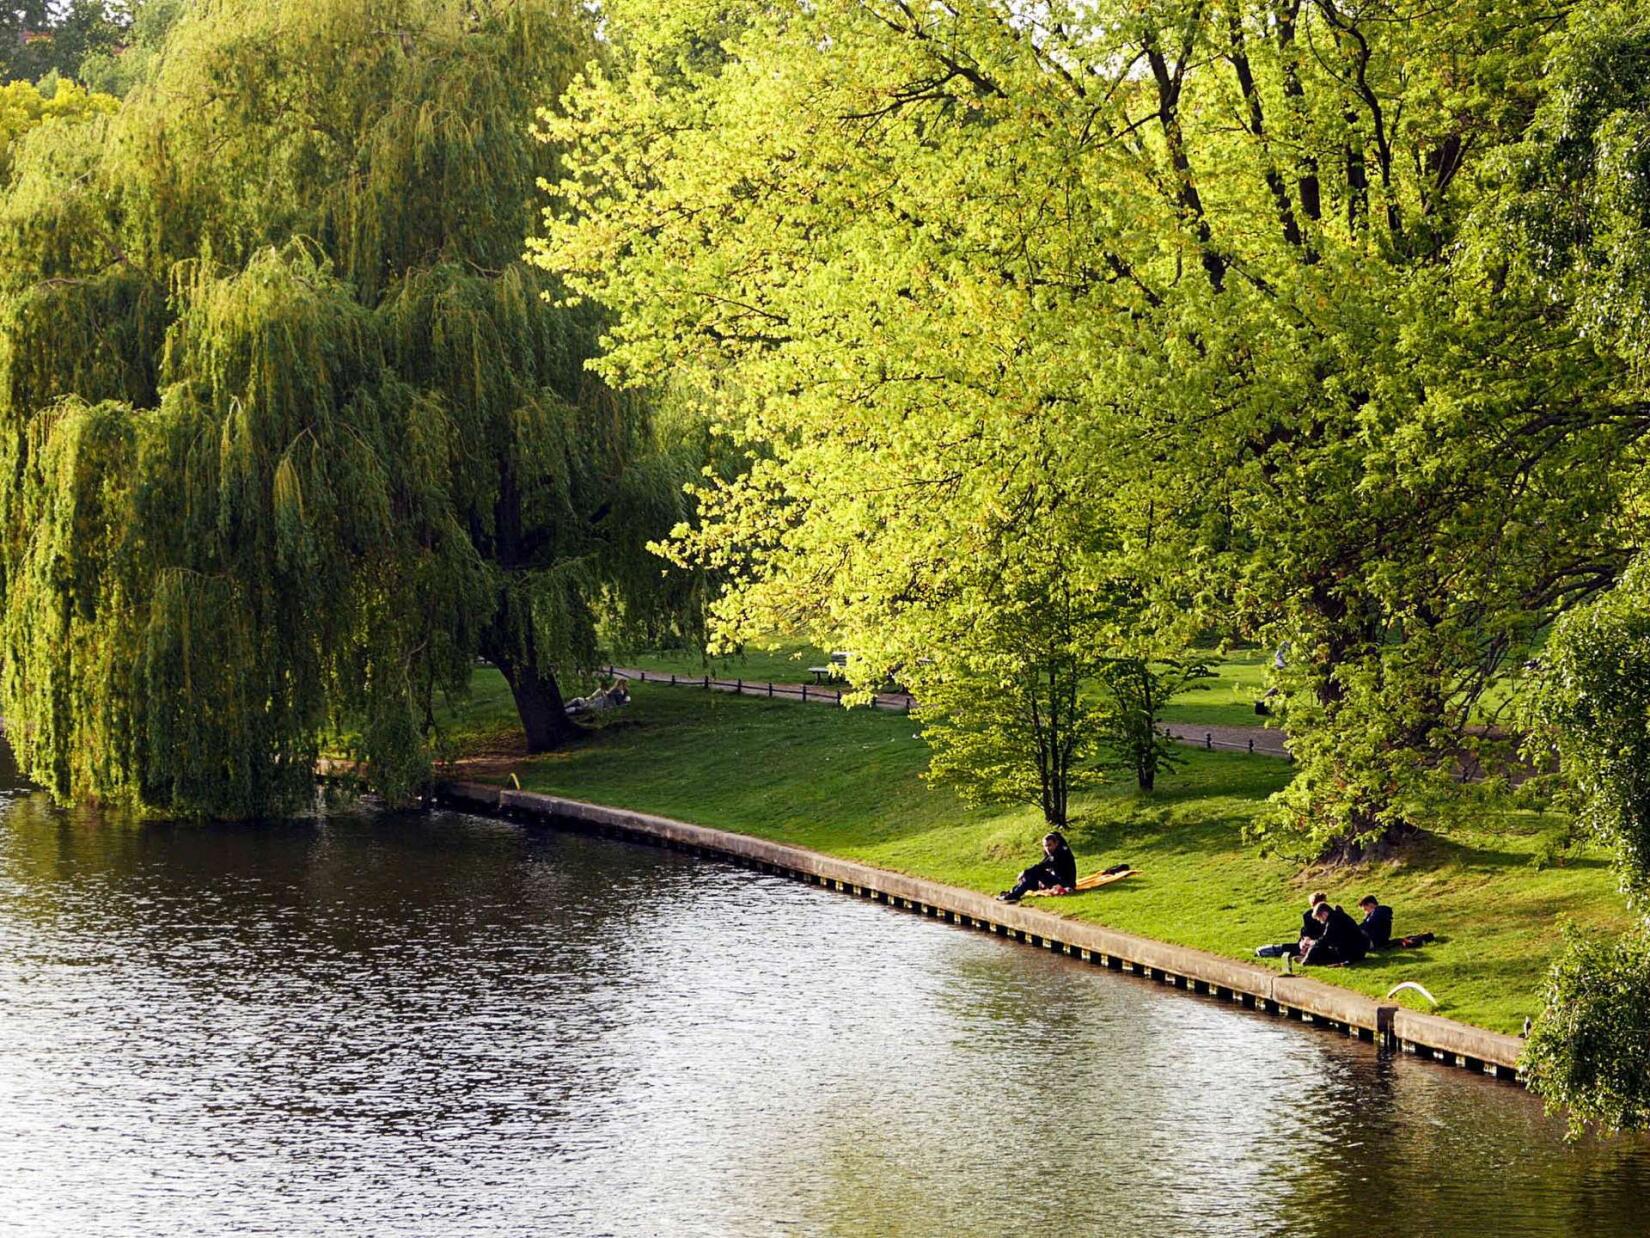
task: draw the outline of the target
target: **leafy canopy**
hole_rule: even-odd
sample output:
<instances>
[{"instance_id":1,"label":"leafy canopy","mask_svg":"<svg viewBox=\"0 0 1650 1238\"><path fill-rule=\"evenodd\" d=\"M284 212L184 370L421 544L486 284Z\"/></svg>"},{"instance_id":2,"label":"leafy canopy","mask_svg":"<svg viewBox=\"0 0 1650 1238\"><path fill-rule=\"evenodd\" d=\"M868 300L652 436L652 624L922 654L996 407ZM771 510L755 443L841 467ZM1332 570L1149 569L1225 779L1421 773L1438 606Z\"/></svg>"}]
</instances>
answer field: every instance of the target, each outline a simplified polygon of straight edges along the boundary
<instances>
[{"instance_id":1,"label":"leafy canopy","mask_svg":"<svg viewBox=\"0 0 1650 1238\"><path fill-rule=\"evenodd\" d=\"M1635 533L1644 429L1642 384L1531 280L1463 241L1466 223L1499 187L1497 154L1518 141L1533 112L1553 29L1546 5L1490 0L1425 9L1323 0L922 6L873 0L850 6L606 6L620 57L580 78L547 128L570 149L538 260L614 317L600 372L623 385L669 368L715 396L720 429L747 454L747 470L700 487L701 524L673 540L674 554L728 573L734 585L718 614L729 639L779 627L851 645L869 674L936 655L979 576L1030 582L1043 570L1016 557L1023 540L1052 539L1074 580L1131 579L1145 652L1171 655L1197 630L1292 641L1281 712L1300 763L1262 841L1303 859L1400 836L1430 798L1445 795L1477 701L1553 617L1613 580Z\"/></svg>"},{"instance_id":2,"label":"leafy canopy","mask_svg":"<svg viewBox=\"0 0 1650 1238\"><path fill-rule=\"evenodd\" d=\"M344 731L386 790L410 787L428 768L436 694L462 690L479 653L506 669L537 744L567 734L555 677L593 663L597 615L657 586L658 570L638 567L647 537L681 517L677 458L638 397L618 397L584 371L599 329L590 313L548 309L549 281L519 259L541 178L555 175L559 152L530 133L531 102L556 93L593 50L589 16L574 3L436 0L214 0L189 7L144 80L108 118L42 127L24 148L0 210L0 562L4 575L0 695L20 761L57 795L128 799L158 810L233 816L275 811L307 795L322 736Z\"/></svg>"}]
</instances>

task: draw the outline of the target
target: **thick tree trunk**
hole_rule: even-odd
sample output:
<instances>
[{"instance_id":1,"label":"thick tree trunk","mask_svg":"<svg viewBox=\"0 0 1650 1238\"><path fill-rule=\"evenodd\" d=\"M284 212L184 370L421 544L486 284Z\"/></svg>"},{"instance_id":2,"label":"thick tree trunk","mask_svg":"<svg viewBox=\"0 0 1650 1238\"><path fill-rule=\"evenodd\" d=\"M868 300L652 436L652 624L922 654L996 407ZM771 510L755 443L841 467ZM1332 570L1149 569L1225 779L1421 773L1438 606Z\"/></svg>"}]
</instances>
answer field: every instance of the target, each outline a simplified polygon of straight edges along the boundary
<instances>
[{"instance_id":1,"label":"thick tree trunk","mask_svg":"<svg viewBox=\"0 0 1650 1238\"><path fill-rule=\"evenodd\" d=\"M565 713L565 705L554 676L540 673L535 669L517 667L507 660L495 659L496 664L510 686L526 738L528 753L540 753L563 747L581 734L583 730Z\"/></svg>"},{"instance_id":2,"label":"thick tree trunk","mask_svg":"<svg viewBox=\"0 0 1650 1238\"><path fill-rule=\"evenodd\" d=\"M1318 857L1318 863L1328 866L1350 865L1387 858L1400 850L1420 833L1419 828L1407 821L1401 820L1388 824L1376 831L1376 823L1371 815L1360 812L1355 814L1347 835L1329 842ZM1362 844L1354 840L1360 837L1365 838Z\"/></svg>"}]
</instances>

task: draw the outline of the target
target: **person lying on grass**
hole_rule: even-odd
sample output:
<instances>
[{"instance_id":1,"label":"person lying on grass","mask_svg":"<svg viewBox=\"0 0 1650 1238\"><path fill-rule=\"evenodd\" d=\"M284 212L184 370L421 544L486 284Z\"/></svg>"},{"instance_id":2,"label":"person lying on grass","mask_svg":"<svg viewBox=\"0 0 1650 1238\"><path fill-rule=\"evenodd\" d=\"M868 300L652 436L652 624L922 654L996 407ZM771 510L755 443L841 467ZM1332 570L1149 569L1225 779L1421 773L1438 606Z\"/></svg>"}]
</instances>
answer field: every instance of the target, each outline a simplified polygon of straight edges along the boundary
<instances>
[{"instance_id":1,"label":"person lying on grass","mask_svg":"<svg viewBox=\"0 0 1650 1238\"><path fill-rule=\"evenodd\" d=\"M1044 859L1021 872L1012 888L997 895L998 900L1012 903L1017 902L1029 891L1038 890L1064 894L1076 887L1077 875L1075 858L1063 835L1058 832L1051 832L1043 837Z\"/></svg>"},{"instance_id":2,"label":"person lying on grass","mask_svg":"<svg viewBox=\"0 0 1650 1238\"><path fill-rule=\"evenodd\" d=\"M1313 915L1323 927L1320 935L1303 949L1301 960L1303 965L1329 966L1347 965L1361 960L1367 954L1369 943L1358 923L1338 905L1332 906L1327 900L1314 908Z\"/></svg>"},{"instance_id":3,"label":"person lying on grass","mask_svg":"<svg viewBox=\"0 0 1650 1238\"><path fill-rule=\"evenodd\" d=\"M609 686L586 697L573 698L565 704L564 709L569 716L603 712L609 710L621 708L630 702L630 694L627 681L621 676Z\"/></svg>"}]
</instances>

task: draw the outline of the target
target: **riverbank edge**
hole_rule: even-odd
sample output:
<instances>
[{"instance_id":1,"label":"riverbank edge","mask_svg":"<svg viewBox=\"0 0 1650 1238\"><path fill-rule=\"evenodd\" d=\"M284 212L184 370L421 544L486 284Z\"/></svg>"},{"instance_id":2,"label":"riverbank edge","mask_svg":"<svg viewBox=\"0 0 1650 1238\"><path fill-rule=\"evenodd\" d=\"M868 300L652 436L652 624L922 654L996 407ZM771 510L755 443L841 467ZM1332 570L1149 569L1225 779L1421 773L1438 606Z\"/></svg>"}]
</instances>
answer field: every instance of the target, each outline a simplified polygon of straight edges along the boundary
<instances>
[{"instance_id":1,"label":"riverbank edge","mask_svg":"<svg viewBox=\"0 0 1650 1238\"><path fill-rule=\"evenodd\" d=\"M467 812L513 820L534 820L585 832L610 835L709 855L980 930L1256 1010L1321 1026L1399 1051L1503 1079L1517 1079L1523 1040L1399 1006L1306 977L1114 930L1023 905L1003 903L976 892L794 846L642 812L484 783L442 780L433 786L434 802Z\"/></svg>"}]
</instances>

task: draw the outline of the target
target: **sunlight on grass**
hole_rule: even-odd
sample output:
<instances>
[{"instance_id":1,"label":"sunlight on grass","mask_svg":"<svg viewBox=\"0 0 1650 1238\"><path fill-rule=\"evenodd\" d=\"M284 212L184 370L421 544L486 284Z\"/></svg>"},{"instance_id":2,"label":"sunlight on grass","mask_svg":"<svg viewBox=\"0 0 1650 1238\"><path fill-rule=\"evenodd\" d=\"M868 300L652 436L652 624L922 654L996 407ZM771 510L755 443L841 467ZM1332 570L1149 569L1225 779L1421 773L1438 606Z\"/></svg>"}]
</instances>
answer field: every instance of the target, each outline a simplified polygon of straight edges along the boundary
<instances>
[{"instance_id":1,"label":"sunlight on grass","mask_svg":"<svg viewBox=\"0 0 1650 1238\"><path fill-rule=\"evenodd\" d=\"M1379 996L1401 980L1418 980L1442 1000L1439 1013L1501 1031L1515 1031L1537 1007L1537 990L1557 943L1558 916L1596 927L1624 927L1626 917L1604 858L1587 853L1560 867L1535 868L1531 862L1559 822L1509 810L1487 811L1469 825L1441 824L1397 861L1326 873L1300 872L1283 860L1261 858L1241 841L1241 828L1290 777L1289 768L1273 760L1192 750L1185 766L1148 797L1121 783L1082 797L1069 835L1084 871L1126 860L1143 870L1141 877L1045 906L1052 911L1235 957L1251 957L1254 945L1292 937L1306 893L1321 884L1349 910L1366 891L1395 906L1400 933L1432 930L1441 940L1421 950L1394 952L1352 968L1319 973L1325 980ZM928 755L910 718L747 698L667 686L637 685L633 705L569 751L521 761L515 768L524 787L663 814L795 844L985 892L1001 890L1035 854L1044 823L1032 808L972 808L920 778ZM468 702L448 716L451 738L463 750L483 748L512 727L509 695L495 672L483 671Z\"/></svg>"}]
</instances>

